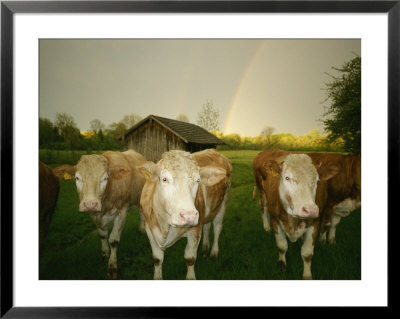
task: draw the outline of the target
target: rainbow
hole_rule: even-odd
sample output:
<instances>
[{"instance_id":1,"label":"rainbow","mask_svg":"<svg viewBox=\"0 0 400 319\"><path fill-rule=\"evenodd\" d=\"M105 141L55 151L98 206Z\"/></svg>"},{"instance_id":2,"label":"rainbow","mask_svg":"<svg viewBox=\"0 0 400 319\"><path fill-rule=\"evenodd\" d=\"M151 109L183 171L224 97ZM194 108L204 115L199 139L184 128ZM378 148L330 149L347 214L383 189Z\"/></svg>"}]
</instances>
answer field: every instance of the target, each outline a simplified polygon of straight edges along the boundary
<instances>
[{"instance_id":1,"label":"rainbow","mask_svg":"<svg viewBox=\"0 0 400 319\"><path fill-rule=\"evenodd\" d=\"M239 98L246 83L250 75L253 70L254 66L267 42L265 41L260 41L260 43L256 49L254 53L250 59L241 77L234 94L230 104L228 114L225 121L223 131L225 135L231 128L233 116L237 108Z\"/></svg>"}]
</instances>

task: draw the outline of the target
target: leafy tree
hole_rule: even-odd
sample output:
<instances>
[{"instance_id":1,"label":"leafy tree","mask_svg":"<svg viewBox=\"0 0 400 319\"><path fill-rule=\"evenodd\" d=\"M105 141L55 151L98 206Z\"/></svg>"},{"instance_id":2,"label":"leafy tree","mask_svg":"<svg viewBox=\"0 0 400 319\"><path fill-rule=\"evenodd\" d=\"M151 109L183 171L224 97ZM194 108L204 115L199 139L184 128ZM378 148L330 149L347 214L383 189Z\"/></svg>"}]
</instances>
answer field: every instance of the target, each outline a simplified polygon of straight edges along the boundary
<instances>
[{"instance_id":1,"label":"leafy tree","mask_svg":"<svg viewBox=\"0 0 400 319\"><path fill-rule=\"evenodd\" d=\"M122 140L118 140L110 136L106 135L105 135L103 140L102 143L102 149L105 150L120 150L120 151L124 149L124 144Z\"/></svg>"},{"instance_id":2,"label":"leafy tree","mask_svg":"<svg viewBox=\"0 0 400 319\"><path fill-rule=\"evenodd\" d=\"M80 141L81 137L80 135L80 131L77 127L75 122L72 116L67 113L63 112L65 113L57 113L56 115L56 119L55 126L57 127L59 134L63 137L64 141L68 146L70 148L79 148Z\"/></svg>"},{"instance_id":3,"label":"leafy tree","mask_svg":"<svg viewBox=\"0 0 400 319\"><path fill-rule=\"evenodd\" d=\"M45 118L39 118L39 147L47 146L52 143L59 141L60 137L56 129L53 124L49 119Z\"/></svg>"},{"instance_id":4,"label":"leafy tree","mask_svg":"<svg viewBox=\"0 0 400 319\"><path fill-rule=\"evenodd\" d=\"M67 113L63 112L64 113L56 113L56 116L55 125L58 129L61 136L64 136L66 130L70 127L76 127L76 124L72 116Z\"/></svg>"},{"instance_id":5,"label":"leafy tree","mask_svg":"<svg viewBox=\"0 0 400 319\"><path fill-rule=\"evenodd\" d=\"M260 136L263 137L270 137L275 130L275 128L273 127L267 126L261 131Z\"/></svg>"},{"instance_id":6,"label":"leafy tree","mask_svg":"<svg viewBox=\"0 0 400 319\"><path fill-rule=\"evenodd\" d=\"M98 133L100 131L104 130L105 126L99 119L95 119L90 122L90 129L96 133Z\"/></svg>"},{"instance_id":7,"label":"leafy tree","mask_svg":"<svg viewBox=\"0 0 400 319\"><path fill-rule=\"evenodd\" d=\"M103 131L101 128L97 133L97 135L102 142L104 140L104 136Z\"/></svg>"},{"instance_id":8,"label":"leafy tree","mask_svg":"<svg viewBox=\"0 0 400 319\"><path fill-rule=\"evenodd\" d=\"M128 129L135 125L135 124L141 120L142 120L142 117L140 115L133 113L129 114L126 114L121 121L126 127Z\"/></svg>"},{"instance_id":9,"label":"leafy tree","mask_svg":"<svg viewBox=\"0 0 400 319\"><path fill-rule=\"evenodd\" d=\"M267 126L261 131L260 136L264 139L265 147L266 148L270 148L272 147L274 143L273 143L271 138L273 133L275 130L275 128L270 126Z\"/></svg>"},{"instance_id":10,"label":"leafy tree","mask_svg":"<svg viewBox=\"0 0 400 319\"><path fill-rule=\"evenodd\" d=\"M185 114L182 113L178 114L178 115L176 119L177 120L189 123L190 122L189 119Z\"/></svg>"},{"instance_id":11,"label":"leafy tree","mask_svg":"<svg viewBox=\"0 0 400 319\"><path fill-rule=\"evenodd\" d=\"M296 137L292 135L294 134L288 133L280 133L282 134L277 134L277 138L279 139L279 148L288 149L293 149L296 144Z\"/></svg>"},{"instance_id":12,"label":"leafy tree","mask_svg":"<svg viewBox=\"0 0 400 319\"><path fill-rule=\"evenodd\" d=\"M209 101L207 101L205 105L204 103L201 110L197 115L197 124L202 127L208 131L218 131L219 129L219 112L216 108L215 110L213 103Z\"/></svg>"},{"instance_id":13,"label":"leafy tree","mask_svg":"<svg viewBox=\"0 0 400 319\"><path fill-rule=\"evenodd\" d=\"M110 124L108 129L106 130L106 134L111 137L111 138L116 139L120 138L127 130L128 129L125 123L121 122L115 122L111 124Z\"/></svg>"},{"instance_id":14,"label":"leafy tree","mask_svg":"<svg viewBox=\"0 0 400 319\"><path fill-rule=\"evenodd\" d=\"M123 135L124 135L127 130L133 126L143 118L141 116L134 113L130 113L132 114L127 114L123 116L122 120L119 122L114 122L108 126L108 128L104 130L102 128L101 132L104 137L108 137L112 139L112 140L116 140L118 139ZM111 140L107 139L107 143L105 139L104 141L109 145ZM114 145L112 149L116 149L117 145ZM118 143L118 147L120 147L119 141Z\"/></svg>"},{"instance_id":15,"label":"leafy tree","mask_svg":"<svg viewBox=\"0 0 400 319\"><path fill-rule=\"evenodd\" d=\"M223 138L224 142L232 149L238 149L242 148L241 141L241 137L239 134L233 133L231 134L225 135Z\"/></svg>"},{"instance_id":16,"label":"leafy tree","mask_svg":"<svg viewBox=\"0 0 400 319\"><path fill-rule=\"evenodd\" d=\"M326 84L327 97L326 101L330 100L331 104L328 109L324 114L325 118L322 122L324 123L325 129L329 134L327 138L331 143L343 138L344 143L344 150L348 152L361 152L361 57L358 56L346 63L340 68L331 67L340 73L339 77L328 74L331 78L330 82Z\"/></svg>"}]
</instances>

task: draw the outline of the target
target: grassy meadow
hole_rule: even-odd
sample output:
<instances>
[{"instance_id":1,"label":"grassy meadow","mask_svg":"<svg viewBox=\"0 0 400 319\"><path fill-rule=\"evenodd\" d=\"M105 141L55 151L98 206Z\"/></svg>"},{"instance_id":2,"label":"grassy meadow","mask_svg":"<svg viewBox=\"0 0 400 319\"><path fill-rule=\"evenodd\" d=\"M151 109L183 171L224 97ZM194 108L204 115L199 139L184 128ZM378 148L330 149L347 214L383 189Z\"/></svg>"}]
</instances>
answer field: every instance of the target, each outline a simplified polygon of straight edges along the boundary
<instances>
[{"instance_id":1,"label":"grassy meadow","mask_svg":"<svg viewBox=\"0 0 400 319\"><path fill-rule=\"evenodd\" d=\"M231 189L219 243L220 250L218 259L202 258L200 241L197 260L195 265L196 279L204 280L297 280L302 278L303 265L300 254L301 241L294 243L288 242L289 246L287 253L287 271L281 272L277 268L278 252L273 233L264 232L261 216L257 202L252 200L254 180L252 161L259 151L220 151L230 159L233 165L233 176ZM90 216L78 211L79 202L74 181L60 181L61 185L58 203L39 261L39 280L92 280L107 279L107 262L101 257L100 240ZM313 280L361 280L361 209L357 209L349 216L342 219L336 233L336 245L316 243L312 265ZM139 233L139 215L137 209L129 212L117 253L119 279L126 280L138 279L144 280L153 278L153 264L151 248L146 234ZM186 263L183 256L187 239L183 238L166 250L163 266L163 279L171 280L186 279ZM40 159L52 167L67 163L74 164L84 152L62 152L40 151ZM212 241L212 230L210 234Z\"/></svg>"}]
</instances>

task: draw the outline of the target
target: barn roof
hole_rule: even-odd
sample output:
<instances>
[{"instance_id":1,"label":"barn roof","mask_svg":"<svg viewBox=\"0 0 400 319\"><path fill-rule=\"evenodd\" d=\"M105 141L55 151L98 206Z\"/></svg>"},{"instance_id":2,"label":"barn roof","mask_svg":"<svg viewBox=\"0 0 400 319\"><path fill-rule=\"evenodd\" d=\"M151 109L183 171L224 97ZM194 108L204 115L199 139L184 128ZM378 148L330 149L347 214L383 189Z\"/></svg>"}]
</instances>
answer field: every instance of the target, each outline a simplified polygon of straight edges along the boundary
<instances>
[{"instance_id":1,"label":"barn roof","mask_svg":"<svg viewBox=\"0 0 400 319\"><path fill-rule=\"evenodd\" d=\"M128 130L124 135L124 137L128 136L131 133L151 119L152 119L182 139L186 143L211 144L225 144L224 142L203 128L199 126L194 124L162 117L153 115L149 115L149 116L139 122Z\"/></svg>"}]
</instances>

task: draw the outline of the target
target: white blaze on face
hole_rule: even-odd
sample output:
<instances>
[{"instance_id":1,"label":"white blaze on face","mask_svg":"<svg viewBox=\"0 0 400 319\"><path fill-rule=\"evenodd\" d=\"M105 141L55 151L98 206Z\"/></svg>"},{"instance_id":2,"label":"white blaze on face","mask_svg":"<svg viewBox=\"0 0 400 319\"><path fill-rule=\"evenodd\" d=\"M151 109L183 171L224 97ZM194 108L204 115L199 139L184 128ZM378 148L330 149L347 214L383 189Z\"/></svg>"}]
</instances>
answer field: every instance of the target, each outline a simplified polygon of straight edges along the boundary
<instances>
[{"instance_id":1,"label":"white blaze on face","mask_svg":"<svg viewBox=\"0 0 400 319\"><path fill-rule=\"evenodd\" d=\"M284 160L281 172L281 177L279 191L281 202L286 212L293 216L303 218L317 218L319 214L319 209L315 202L316 191L319 178L318 173L310 157L304 154L290 154Z\"/></svg>"},{"instance_id":2,"label":"white blaze on face","mask_svg":"<svg viewBox=\"0 0 400 319\"><path fill-rule=\"evenodd\" d=\"M108 163L105 157L100 155L83 155L81 158L76 167L75 177L78 194L80 199L79 210L82 212L97 211L101 211L101 200L106 188L108 181Z\"/></svg>"},{"instance_id":3,"label":"white blaze on face","mask_svg":"<svg viewBox=\"0 0 400 319\"><path fill-rule=\"evenodd\" d=\"M161 160L157 164L148 161L136 167L138 172L156 185L155 191L152 198L153 202L153 208L157 215L165 222L173 226L188 227L198 225L199 219L199 213L195 206L195 202L200 182L206 186L212 186L219 182L226 177L226 170L220 167L214 166L205 166L200 168L189 152L175 150L164 153Z\"/></svg>"},{"instance_id":4,"label":"white blaze on face","mask_svg":"<svg viewBox=\"0 0 400 319\"><path fill-rule=\"evenodd\" d=\"M158 200L165 211L170 217L170 224L174 226L193 226L198 224L199 214L195 206L195 201L196 195L200 181L200 170L195 161L191 158L190 153L179 151L171 151L164 154L158 164L159 168L158 184L157 188L158 194Z\"/></svg>"}]
</instances>

